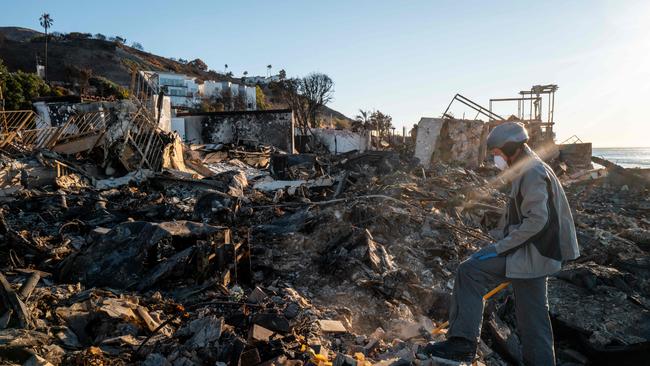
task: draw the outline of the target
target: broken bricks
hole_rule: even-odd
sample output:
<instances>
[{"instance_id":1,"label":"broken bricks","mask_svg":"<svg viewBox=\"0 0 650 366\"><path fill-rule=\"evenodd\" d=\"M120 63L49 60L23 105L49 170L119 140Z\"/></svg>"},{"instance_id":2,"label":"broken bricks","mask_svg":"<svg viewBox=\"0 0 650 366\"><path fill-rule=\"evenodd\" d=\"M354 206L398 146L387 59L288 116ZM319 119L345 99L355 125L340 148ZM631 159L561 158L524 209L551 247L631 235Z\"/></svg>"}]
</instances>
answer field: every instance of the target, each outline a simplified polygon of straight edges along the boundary
<instances>
[{"instance_id":1,"label":"broken bricks","mask_svg":"<svg viewBox=\"0 0 650 366\"><path fill-rule=\"evenodd\" d=\"M321 331L328 333L343 333L347 332L347 330L343 324L342 322L335 320L319 320L318 323L321 329Z\"/></svg>"}]
</instances>

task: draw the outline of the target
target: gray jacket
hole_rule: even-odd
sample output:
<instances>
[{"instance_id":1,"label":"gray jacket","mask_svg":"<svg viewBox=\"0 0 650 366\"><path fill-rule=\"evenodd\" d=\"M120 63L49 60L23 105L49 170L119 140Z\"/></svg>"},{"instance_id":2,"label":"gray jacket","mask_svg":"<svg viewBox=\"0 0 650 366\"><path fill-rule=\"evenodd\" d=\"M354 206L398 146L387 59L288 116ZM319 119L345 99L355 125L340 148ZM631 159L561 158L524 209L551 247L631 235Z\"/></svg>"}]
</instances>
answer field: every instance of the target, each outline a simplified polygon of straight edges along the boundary
<instances>
[{"instance_id":1,"label":"gray jacket","mask_svg":"<svg viewBox=\"0 0 650 366\"><path fill-rule=\"evenodd\" d=\"M526 145L524 155L512 168L507 170L505 174L512 174L512 184L508 207L502 218L500 230L492 233L498 240L495 244L496 251L501 255L506 255L506 277L511 278L534 278L550 275L560 270L563 261L575 259L580 255L571 211L563 189L552 169L546 164Z\"/></svg>"}]
</instances>

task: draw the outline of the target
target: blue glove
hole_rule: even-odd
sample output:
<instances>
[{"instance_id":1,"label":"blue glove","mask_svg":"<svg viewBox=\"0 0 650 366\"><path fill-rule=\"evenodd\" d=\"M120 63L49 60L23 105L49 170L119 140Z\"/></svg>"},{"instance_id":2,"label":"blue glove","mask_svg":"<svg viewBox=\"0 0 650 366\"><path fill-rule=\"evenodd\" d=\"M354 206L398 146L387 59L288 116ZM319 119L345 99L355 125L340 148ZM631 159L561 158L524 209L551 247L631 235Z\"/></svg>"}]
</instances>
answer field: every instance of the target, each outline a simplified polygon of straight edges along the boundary
<instances>
[{"instance_id":1,"label":"blue glove","mask_svg":"<svg viewBox=\"0 0 650 366\"><path fill-rule=\"evenodd\" d=\"M480 261L487 260L485 259L493 258L498 256L498 253L486 253L488 254L478 255L477 256L476 254L472 257Z\"/></svg>"},{"instance_id":2,"label":"blue glove","mask_svg":"<svg viewBox=\"0 0 650 366\"><path fill-rule=\"evenodd\" d=\"M494 245L494 244L485 247L481 249L472 255L471 257L477 260L481 261L496 257L498 256L498 254Z\"/></svg>"}]
</instances>

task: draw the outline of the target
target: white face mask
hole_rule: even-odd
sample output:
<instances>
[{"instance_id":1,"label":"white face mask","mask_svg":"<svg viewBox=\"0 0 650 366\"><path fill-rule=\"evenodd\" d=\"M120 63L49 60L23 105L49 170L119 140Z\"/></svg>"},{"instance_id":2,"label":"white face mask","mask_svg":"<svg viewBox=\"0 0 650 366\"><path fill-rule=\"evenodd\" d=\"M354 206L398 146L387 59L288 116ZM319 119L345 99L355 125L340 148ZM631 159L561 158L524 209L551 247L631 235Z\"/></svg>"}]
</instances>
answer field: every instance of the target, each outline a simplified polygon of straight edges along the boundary
<instances>
[{"instance_id":1,"label":"white face mask","mask_svg":"<svg viewBox=\"0 0 650 366\"><path fill-rule=\"evenodd\" d=\"M494 158L494 162L496 166L499 170L503 171L508 168L508 164L506 160L501 156L499 155L495 155Z\"/></svg>"}]
</instances>

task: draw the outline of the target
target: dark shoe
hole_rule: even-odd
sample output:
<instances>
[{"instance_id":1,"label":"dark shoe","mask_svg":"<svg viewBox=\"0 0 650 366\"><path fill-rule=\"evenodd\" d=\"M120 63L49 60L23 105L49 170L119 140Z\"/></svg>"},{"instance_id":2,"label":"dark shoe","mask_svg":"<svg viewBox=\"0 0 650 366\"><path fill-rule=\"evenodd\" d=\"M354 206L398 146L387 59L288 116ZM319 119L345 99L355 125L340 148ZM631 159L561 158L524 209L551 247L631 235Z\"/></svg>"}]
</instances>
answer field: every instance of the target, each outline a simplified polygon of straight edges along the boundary
<instances>
[{"instance_id":1,"label":"dark shoe","mask_svg":"<svg viewBox=\"0 0 650 366\"><path fill-rule=\"evenodd\" d=\"M452 337L445 341L427 344L422 351L425 355L433 356L445 359L463 362L472 362L475 356L477 347L476 343L464 338L458 337Z\"/></svg>"}]
</instances>

